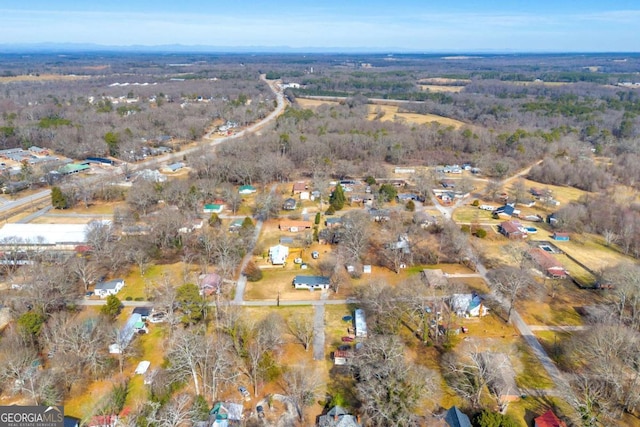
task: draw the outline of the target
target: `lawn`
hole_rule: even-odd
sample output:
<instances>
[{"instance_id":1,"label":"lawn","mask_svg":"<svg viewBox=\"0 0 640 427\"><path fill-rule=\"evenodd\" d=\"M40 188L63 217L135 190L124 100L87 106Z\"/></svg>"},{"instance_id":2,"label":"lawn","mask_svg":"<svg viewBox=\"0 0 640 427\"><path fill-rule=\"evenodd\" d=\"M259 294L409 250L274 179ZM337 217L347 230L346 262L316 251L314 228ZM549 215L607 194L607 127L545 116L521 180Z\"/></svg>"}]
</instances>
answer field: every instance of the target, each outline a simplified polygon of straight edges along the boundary
<instances>
[{"instance_id":1,"label":"lawn","mask_svg":"<svg viewBox=\"0 0 640 427\"><path fill-rule=\"evenodd\" d=\"M492 212L485 210L470 205L466 205L458 208L454 211L453 216L453 220L457 223L464 223L468 224L474 222L498 224L504 221L502 220L497 220L492 218ZM496 206L498 204L492 204Z\"/></svg>"},{"instance_id":2,"label":"lawn","mask_svg":"<svg viewBox=\"0 0 640 427\"><path fill-rule=\"evenodd\" d=\"M187 265L181 261L173 264L149 265L143 276L141 276L138 266L132 266L127 275L124 276L125 281L125 285L116 297L123 301L129 299L135 300L136 298L149 299L152 295L154 288L165 276L171 280L177 288L183 283L182 279L186 272L189 279L192 283L196 283L199 267L191 264Z\"/></svg>"},{"instance_id":3,"label":"lawn","mask_svg":"<svg viewBox=\"0 0 640 427\"><path fill-rule=\"evenodd\" d=\"M523 341L517 344L518 355L518 359L521 365L518 373L516 377L516 382L519 388L524 389L549 389L554 387L554 383L549 377L545 370L540 363L538 358L534 355L530 347Z\"/></svg>"}]
</instances>

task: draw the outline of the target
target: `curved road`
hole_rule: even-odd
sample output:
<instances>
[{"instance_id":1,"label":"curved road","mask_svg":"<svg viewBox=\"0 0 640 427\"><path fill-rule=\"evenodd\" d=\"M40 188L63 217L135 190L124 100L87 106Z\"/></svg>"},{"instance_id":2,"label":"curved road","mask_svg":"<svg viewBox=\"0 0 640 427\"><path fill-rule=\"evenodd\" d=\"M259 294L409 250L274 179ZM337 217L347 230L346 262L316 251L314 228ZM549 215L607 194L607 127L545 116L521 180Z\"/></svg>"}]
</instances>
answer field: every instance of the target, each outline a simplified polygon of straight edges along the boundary
<instances>
[{"instance_id":1,"label":"curved road","mask_svg":"<svg viewBox=\"0 0 640 427\"><path fill-rule=\"evenodd\" d=\"M280 115L284 111L286 104L282 89L278 86L277 81L270 81L266 80L265 76L261 74L260 79L266 83L276 97L277 104L275 109L269 113L266 117L233 135L218 138L211 140L210 136L211 132L197 143L195 146L184 149L178 152L146 160L142 162L134 164L128 164L129 170L134 171L149 168L165 163L180 160L187 154L196 153L204 147L214 147L224 142L242 137L260 130ZM32 203L50 197L51 190L47 189L39 192L10 201L0 205L0 214L6 213L14 209L23 208ZM96 175L84 178L90 181L96 181L103 180L104 176ZM121 169L117 168L113 170L112 174L121 173Z\"/></svg>"}]
</instances>

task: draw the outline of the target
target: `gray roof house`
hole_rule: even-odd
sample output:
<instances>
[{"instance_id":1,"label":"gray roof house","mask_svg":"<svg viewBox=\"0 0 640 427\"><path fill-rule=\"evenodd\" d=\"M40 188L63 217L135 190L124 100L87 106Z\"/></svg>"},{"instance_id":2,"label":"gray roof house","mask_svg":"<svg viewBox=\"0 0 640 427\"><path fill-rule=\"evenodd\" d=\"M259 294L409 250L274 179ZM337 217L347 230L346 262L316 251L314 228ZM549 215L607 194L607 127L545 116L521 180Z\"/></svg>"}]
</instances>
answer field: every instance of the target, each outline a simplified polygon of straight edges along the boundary
<instances>
[{"instance_id":1,"label":"gray roof house","mask_svg":"<svg viewBox=\"0 0 640 427\"><path fill-rule=\"evenodd\" d=\"M456 406L451 407L445 414L445 421L449 427L473 427L468 416L460 411Z\"/></svg>"},{"instance_id":2,"label":"gray roof house","mask_svg":"<svg viewBox=\"0 0 640 427\"><path fill-rule=\"evenodd\" d=\"M307 289L311 290L322 289L328 289L330 285L330 278L325 276L307 276L299 275L294 277L293 282L293 286L297 289Z\"/></svg>"},{"instance_id":3,"label":"gray roof house","mask_svg":"<svg viewBox=\"0 0 640 427\"><path fill-rule=\"evenodd\" d=\"M360 427L361 425L358 421L356 416L351 415L343 408L339 406L335 406L327 412L327 414L319 416L317 426L320 427Z\"/></svg>"},{"instance_id":4,"label":"gray roof house","mask_svg":"<svg viewBox=\"0 0 640 427\"><path fill-rule=\"evenodd\" d=\"M104 298L110 295L116 295L124 286L124 279L120 278L115 279L105 282L101 282L95 285L95 295Z\"/></svg>"}]
</instances>

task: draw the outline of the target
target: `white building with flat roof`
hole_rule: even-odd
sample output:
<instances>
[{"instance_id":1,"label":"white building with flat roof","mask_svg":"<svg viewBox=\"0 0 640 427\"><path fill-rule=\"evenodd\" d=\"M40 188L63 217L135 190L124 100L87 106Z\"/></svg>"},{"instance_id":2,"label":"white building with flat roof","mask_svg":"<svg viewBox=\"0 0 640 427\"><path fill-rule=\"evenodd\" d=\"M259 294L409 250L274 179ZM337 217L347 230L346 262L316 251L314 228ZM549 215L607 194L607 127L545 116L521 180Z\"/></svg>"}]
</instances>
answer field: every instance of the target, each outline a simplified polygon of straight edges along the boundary
<instances>
[{"instance_id":1,"label":"white building with flat roof","mask_svg":"<svg viewBox=\"0 0 640 427\"><path fill-rule=\"evenodd\" d=\"M365 313L363 309L356 309L354 313L354 317L355 333L356 337L363 337L361 338L367 337L367 329Z\"/></svg>"},{"instance_id":2,"label":"white building with flat roof","mask_svg":"<svg viewBox=\"0 0 640 427\"><path fill-rule=\"evenodd\" d=\"M76 246L86 244L87 242L87 232L91 229L92 224L28 224L8 223L0 228L0 247L5 248L28 248L35 249L39 248L60 249L75 249ZM110 221L103 221L103 223L110 224Z\"/></svg>"}]
</instances>

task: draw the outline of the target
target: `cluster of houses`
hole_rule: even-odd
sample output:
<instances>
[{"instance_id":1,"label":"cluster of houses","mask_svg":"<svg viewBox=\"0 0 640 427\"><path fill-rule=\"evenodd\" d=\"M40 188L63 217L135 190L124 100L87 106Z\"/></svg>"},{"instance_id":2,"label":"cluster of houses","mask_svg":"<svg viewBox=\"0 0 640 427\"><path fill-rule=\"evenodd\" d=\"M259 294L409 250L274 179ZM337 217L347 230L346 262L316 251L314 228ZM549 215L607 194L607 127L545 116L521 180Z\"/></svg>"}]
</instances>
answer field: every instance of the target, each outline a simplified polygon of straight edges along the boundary
<instances>
[{"instance_id":1,"label":"cluster of houses","mask_svg":"<svg viewBox=\"0 0 640 427\"><path fill-rule=\"evenodd\" d=\"M219 126L217 131L219 135L225 136L226 135L230 135L232 134L234 129L238 127L238 122L228 121L223 125Z\"/></svg>"}]
</instances>

